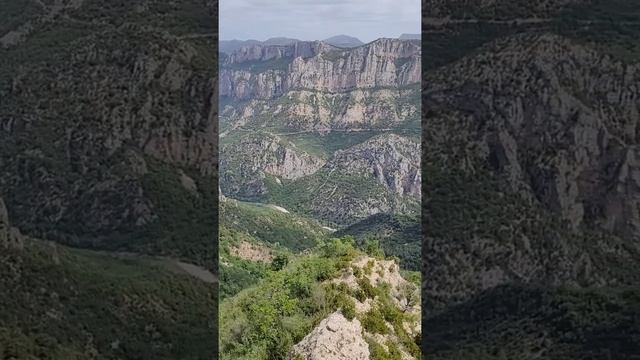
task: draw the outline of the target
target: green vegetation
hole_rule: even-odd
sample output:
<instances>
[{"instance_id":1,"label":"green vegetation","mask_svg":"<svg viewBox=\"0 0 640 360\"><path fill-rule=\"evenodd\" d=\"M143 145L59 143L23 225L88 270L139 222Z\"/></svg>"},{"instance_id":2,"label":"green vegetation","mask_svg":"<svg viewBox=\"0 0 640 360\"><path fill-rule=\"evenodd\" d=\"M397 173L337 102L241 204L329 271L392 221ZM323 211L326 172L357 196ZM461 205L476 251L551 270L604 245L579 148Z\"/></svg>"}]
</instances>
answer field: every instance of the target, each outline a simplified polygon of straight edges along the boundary
<instances>
[{"instance_id":1,"label":"green vegetation","mask_svg":"<svg viewBox=\"0 0 640 360\"><path fill-rule=\"evenodd\" d=\"M220 340L221 358L285 359L291 346L302 339L315 325L339 304L351 316L351 309L335 287L320 285L320 282L333 278L339 269L339 264L352 258L356 254L348 239L336 239L328 242L321 242L312 255L294 258L284 270L269 272L257 286L244 290L234 297L224 300L221 304Z\"/></svg>"},{"instance_id":2,"label":"green vegetation","mask_svg":"<svg viewBox=\"0 0 640 360\"><path fill-rule=\"evenodd\" d=\"M113 358L144 359L207 359L218 350L212 339L216 332L216 313L202 310L217 308L215 287L176 270L167 260L139 257L117 257L89 251L75 250L38 241L29 241L24 250L4 250L0 257L0 286L3 290L0 296L0 307L5 310L0 313L0 353L2 358L28 359L33 358L60 359L109 359Z\"/></svg>"},{"instance_id":3,"label":"green vegetation","mask_svg":"<svg viewBox=\"0 0 640 360\"><path fill-rule=\"evenodd\" d=\"M321 135L314 133L305 133L288 135L282 136L297 147L312 155L317 156L324 159L328 159L335 151L348 148L363 142L382 133L374 130L375 131L341 132L336 131L325 135Z\"/></svg>"},{"instance_id":4,"label":"green vegetation","mask_svg":"<svg viewBox=\"0 0 640 360\"><path fill-rule=\"evenodd\" d=\"M225 226L220 226L219 233L219 250L220 256L218 272L220 301L238 293L242 290L253 285L266 275L268 271L271 267L268 263L238 258L231 254L231 247L243 242L254 243L259 242L245 233L234 229L230 229Z\"/></svg>"},{"instance_id":5,"label":"green vegetation","mask_svg":"<svg viewBox=\"0 0 640 360\"><path fill-rule=\"evenodd\" d=\"M215 239L218 211L216 207L217 201L213 179L202 177L195 172L189 173L195 181L199 190L195 193L188 190L181 184L179 175L173 166L148 158L149 171L143 178L143 188L150 200L154 203L158 218L145 228L139 231L131 228L131 233L124 237L118 242L112 239L109 244L103 246L116 246L121 249L135 251L148 254L154 254L178 257L195 262L211 270L217 269L218 249ZM136 241L130 239L135 237Z\"/></svg>"},{"instance_id":6,"label":"green vegetation","mask_svg":"<svg viewBox=\"0 0 640 360\"><path fill-rule=\"evenodd\" d=\"M377 241L386 255L398 257L401 267L408 270L419 271L421 264L420 257L422 236L422 232L419 220L417 216L407 215L394 215L381 213L372 216L338 231L335 236L351 235L355 237L356 243L360 246L366 246L368 241Z\"/></svg>"},{"instance_id":7,"label":"green vegetation","mask_svg":"<svg viewBox=\"0 0 640 360\"><path fill-rule=\"evenodd\" d=\"M430 329L425 335L425 343L430 344L425 355L433 359L503 359L520 358L522 354L544 350L547 359L606 359L610 358L631 359L638 354L640 339L640 320L637 315L640 311L640 293L637 288L567 290L547 289L531 286L502 286L487 291L475 299L451 308L445 312L429 319ZM541 333L548 334L549 342L541 344L538 340Z\"/></svg>"},{"instance_id":8,"label":"green vegetation","mask_svg":"<svg viewBox=\"0 0 640 360\"><path fill-rule=\"evenodd\" d=\"M220 203L220 224L229 228L236 229L250 235L254 238L266 243L275 244L294 251L300 251L314 246L317 240L321 239L326 235L327 231L321 228L320 224L312 220L292 214L285 213L264 205L232 200Z\"/></svg>"}]
</instances>

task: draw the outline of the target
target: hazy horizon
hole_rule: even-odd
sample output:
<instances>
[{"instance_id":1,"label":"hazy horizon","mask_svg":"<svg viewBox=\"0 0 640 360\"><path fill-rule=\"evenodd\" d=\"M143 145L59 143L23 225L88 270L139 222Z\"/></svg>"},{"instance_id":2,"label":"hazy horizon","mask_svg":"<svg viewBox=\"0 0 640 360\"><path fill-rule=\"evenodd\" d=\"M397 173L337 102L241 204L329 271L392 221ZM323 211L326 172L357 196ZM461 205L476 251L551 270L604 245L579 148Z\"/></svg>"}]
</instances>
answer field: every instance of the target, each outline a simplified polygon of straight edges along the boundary
<instances>
[{"instance_id":1,"label":"hazy horizon","mask_svg":"<svg viewBox=\"0 0 640 360\"><path fill-rule=\"evenodd\" d=\"M274 0L220 0L219 32L221 41L242 40L253 40L262 41L276 37L288 37L304 41L323 40L336 35L346 35L355 37L366 43L385 37L397 38L404 33L417 34L421 33L421 2L416 0Z\"/></svg>"}]
</instances>

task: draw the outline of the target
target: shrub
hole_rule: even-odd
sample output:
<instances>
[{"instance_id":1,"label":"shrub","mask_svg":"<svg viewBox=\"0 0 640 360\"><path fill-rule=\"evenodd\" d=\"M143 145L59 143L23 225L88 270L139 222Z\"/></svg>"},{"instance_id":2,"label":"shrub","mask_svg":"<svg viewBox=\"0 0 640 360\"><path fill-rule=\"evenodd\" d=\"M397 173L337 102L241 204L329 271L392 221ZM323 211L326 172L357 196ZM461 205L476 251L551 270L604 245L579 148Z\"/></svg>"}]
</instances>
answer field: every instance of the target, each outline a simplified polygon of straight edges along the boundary
<instances>
[{"instance_id":1,"label":"shrub","mask_svg":"<svg viewBox=\"0 0 640 360\"><path fill-rule=\"evenodd\" d=\"M388 360L389 356L382 345L378 344L375 340L369 337L368 336L366 340L369 346L370 355L370 359L373 360Z\"/></svg>"},{"instance_id":2,"label":"shrub","mask_svg":"<svg viewBox=\"0 0 640 360\"><path fill-rule=\"evenodd\" d=\"M377 295L377 291L376 290L370 283L368 279L364 278L359 278L361 279L357 279L357 283L362 291L363 291L365 298L373 298ZM362 301L364 300L359 300Z\"/></svg>"},{"instance_id":3,"label":"shrub","mask_svg":"<svg viewBox=\"0 0 640 360\"><path fill-rule=\"evenodd\" d=\"M353 320L356 314L355 307L355 302L351 299L345 296L343 299L341 309L343 315L349 320Z\"/></svg>"},{"instance_id":4,"label":"shrub","mask_svg":"<svg viewBox=\"0 0 640 360\"><path fill-rule=\"evenodd\" d=\"M285 254L278 254L273 260L271 264L271 269L275 271L277 271L281 270L287 265L289 261L289 257Z\"/></svg>"},{"instance_id":5,"label":"shrub","mask_svg":"<svg viewBox=\"0 0 640 360\"><path fill-rule=\"evenodd\" d=\"M390 340L386 343L388 349L388 353L389 355L388 359L393 360L400 360L402 359L402 355L400 350L396 344Z\"/></svg>"},{"instance_id":6,"label":"shrub","mask_svg":"<svg viewBox=\"0 0 640 360\"><path fill-rule=\"evenodd\" d=\"M380 246L380 244L379 240L373 239L367 239L365 242L365 252L370 256L378 258L384 258L384 252Z\"/></svg>"},{"instance_id":7,"label":"shrub","mask_svg":"<svg viewBox=\"0 0 640 360\"><path fill-rule=\"evenodd\" d=\"M372 333L387 334L389 329L386 325L382 314L378 308L372 308L365 314L362 323L363 327L369 332Z\"/></svg>"}]
</instances>

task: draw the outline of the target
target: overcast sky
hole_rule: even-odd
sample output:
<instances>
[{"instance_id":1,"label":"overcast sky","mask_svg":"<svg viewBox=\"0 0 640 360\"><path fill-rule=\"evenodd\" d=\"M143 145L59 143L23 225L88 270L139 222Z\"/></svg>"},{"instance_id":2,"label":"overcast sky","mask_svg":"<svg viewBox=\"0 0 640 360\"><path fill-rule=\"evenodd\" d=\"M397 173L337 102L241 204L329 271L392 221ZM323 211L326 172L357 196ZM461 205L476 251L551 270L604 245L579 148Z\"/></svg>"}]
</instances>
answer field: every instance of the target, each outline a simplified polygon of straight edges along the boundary
<instances>
[{"instance_id":1,"label":"overcast sky","mask_svg":"<svg viewBox=\"0 0 640 360\"><path fill-rule=\"evenodd\" d=\"M365 42L371 41L381 37L396 37L404 33L421 33L421 0L219 0L220 40L242 40L252 39L259 40L282 36L305 40L321 40L334 35L343 34L354 36Z\"/></svg>"}]
</instances>

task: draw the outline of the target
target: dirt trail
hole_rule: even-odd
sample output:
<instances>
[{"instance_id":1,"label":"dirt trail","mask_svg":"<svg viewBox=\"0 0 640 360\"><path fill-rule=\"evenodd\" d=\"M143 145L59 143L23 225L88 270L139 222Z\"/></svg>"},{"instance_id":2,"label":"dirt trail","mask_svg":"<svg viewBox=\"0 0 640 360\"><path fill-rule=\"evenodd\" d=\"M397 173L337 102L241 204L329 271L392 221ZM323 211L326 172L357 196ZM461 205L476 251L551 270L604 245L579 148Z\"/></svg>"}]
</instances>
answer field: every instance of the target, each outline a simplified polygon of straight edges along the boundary
<instances>
[{"instance_id":1,"label":"dirt trail","mask_svg":"<svg viewBox=\"0 0 640 360\"><path fill-rule=\"evenodd\" d=\"M166 267L170 270L189 275L207 283L213 284L217 283L217 277L208 270L200 266L175 259L166 257L146 255L132 252L115 252L100 250L91 251L105 256L109 256L119 258L145 258L154 260L165 264Z\"/></svg>"},{"instance_id":2,"label":"dirt trail","mask_svg":"<svg viewBox=\"0 0 640 360\"><path fill-rule=\"evenodd\" d=\"M199 266L193 264L187 263L180 261L175 261L175 264L181 269L188 274L193 276L207 283L214 284L218 282L216 276L209 271Z\"/></svg>"}]
</instances>

